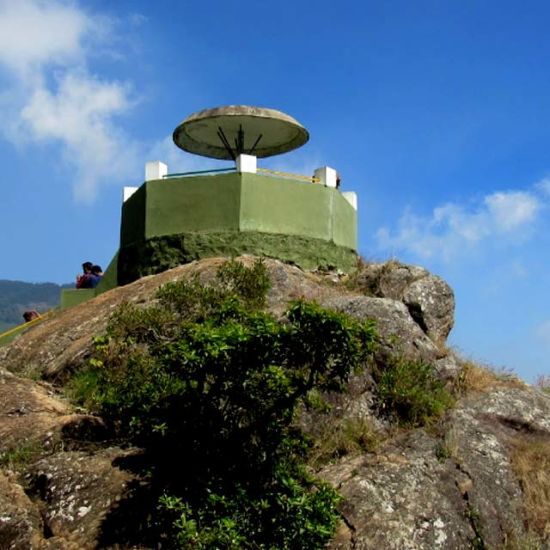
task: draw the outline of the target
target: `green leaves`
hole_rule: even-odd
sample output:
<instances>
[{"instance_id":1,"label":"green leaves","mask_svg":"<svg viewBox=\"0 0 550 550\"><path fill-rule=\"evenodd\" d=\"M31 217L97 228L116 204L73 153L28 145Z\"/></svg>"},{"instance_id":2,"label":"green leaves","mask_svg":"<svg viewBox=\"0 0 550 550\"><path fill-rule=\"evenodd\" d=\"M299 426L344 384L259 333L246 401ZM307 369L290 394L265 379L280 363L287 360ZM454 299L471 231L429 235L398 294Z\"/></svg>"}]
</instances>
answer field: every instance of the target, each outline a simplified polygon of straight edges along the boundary
<instances>
[{"instance_id":1,"label":"green leaves","mask_svg":"<svg viewBox=\"0 0 550 550\"><path fill-rule=\"evenodd\" d=\"M282 321L260 310L270 283L262 261L250 267L230 261L220 268L215 286L202 285L198 280L174 282L159 290L157 305L141 308L127 304L114 313L105 336L95 340L96 353L78 379L81 399L116 425L119 435L145 448L154 462L154 474L169 496L162 497L156 523L175 548L252 548L256 549L323 548L336 525L338 496L334 490L306 476L304 467L307 445L304 436L292 424L294 411L311 390L341 389L353 370L361 366L372 351L377 337L372 323L356 323L344 315L301 301L292 303Z\"/></svg>"},{"instance_id":2,"label":"green leaves","mask_svg":"<svg viewBox=\"0 0 550 550\"><path fill-rule=\"evenodd\" d=\"M431 365L421 360L411 360L397 356L389 359L386 365L375 373L377 380L377 392L381 408L400 424L415 426L424 425L441 416L453 403L453 397L441 381L436 377L434 369Z\"/></svg>"}]
</instances>

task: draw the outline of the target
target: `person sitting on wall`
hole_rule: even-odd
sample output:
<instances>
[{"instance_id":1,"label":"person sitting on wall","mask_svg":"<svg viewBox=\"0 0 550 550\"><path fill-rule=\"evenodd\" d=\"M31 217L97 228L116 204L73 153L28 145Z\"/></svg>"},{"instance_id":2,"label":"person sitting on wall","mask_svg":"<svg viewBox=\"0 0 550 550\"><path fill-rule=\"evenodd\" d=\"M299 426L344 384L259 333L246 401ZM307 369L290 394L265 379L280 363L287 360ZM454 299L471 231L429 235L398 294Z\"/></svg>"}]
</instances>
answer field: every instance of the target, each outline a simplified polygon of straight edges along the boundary
<instances>
[{"instance_id":1,"label":"person sitting on wall","mask_svg":"<svg viewBox=\"0 0 550 550\"><path fill-rule=\"evenodd\" d=\"M103 273L102 268L98 265L93 265L91 269L91 273L89 277L90 283L91 286L88 288L96 288L103 276Z\"/></svg>"},{"instance_id":2,"label":"person sitting on wall","mask_svg":"<svg viewBox=\"0 0 550 550\"><path fill-rule=\"evenodd\" d=\"M39 313L35 310L29 310L31 311L26 311L23 313L23 317L25 321L25 322L29 322L40 317Z\"/></svg>"},{"instance_id":3,"label":"person sitting on wall","mask_svg":"<svg viewBox=\"0 0 550 550\"><path fill-rule=\"evenodd\" d=\"M91 274L93 265L91 262L87 261L82 264L83 274L81 275L77 275L76 280L76 289L85 288L92 288L89 285L89 278Z\"/></svg>"}]
</instances>

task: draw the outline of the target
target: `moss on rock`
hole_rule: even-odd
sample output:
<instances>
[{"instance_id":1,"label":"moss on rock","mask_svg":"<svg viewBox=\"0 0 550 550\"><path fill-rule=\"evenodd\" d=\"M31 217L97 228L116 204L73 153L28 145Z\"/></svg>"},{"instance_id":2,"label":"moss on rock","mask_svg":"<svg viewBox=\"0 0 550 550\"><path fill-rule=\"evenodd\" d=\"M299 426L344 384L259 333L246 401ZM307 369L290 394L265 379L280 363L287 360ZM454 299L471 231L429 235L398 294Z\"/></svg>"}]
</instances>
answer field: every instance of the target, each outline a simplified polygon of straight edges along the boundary
<instances>
[{"instance_id":1,"label":"moss on rock","mask_svg":"<svg viewBox=\"0 0 550 550\"><path fill-rule=\"evenodd\" d=\"M126 284L146 275L156 274L179 265L203 258L221 256L238 256L242 254L250 254L278 259L296 265L305 270L318 269L338 269L344 272L353 272L357 265L357 256L354 251L319 239L288 235L269 234L256 232L227 232L210 233L187 233L153 238L139 243L135 243L120 249L118 261L118 284Z\"/></svg>"}]
</instances>

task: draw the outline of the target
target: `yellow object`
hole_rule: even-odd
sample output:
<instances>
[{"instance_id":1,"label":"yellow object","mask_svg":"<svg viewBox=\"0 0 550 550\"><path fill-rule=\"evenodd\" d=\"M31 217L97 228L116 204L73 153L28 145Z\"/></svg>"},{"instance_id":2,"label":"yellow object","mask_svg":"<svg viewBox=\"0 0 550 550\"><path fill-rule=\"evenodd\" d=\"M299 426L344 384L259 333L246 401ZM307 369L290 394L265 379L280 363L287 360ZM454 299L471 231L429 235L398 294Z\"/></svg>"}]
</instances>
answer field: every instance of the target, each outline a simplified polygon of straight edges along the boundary
<instances>
[{"instance_id":1,"label":"yellow object","mask_svg":"<svg viewBox=\"0 0 550 550\"><path fill-rule=\"evenodd\" d=\"M307 176L291 173L262 168L257 168L257 172L262 173L270 174L282 177L306 181L314 183L320 183L320 179L312 176Z\"/></svg>"},{"instance_id":2,"label":"yellow object","mask_svg":"<svg viewBox=\"0 0 550 550\"><path fill-rule=\"evenodd\" d=\"M28 322L25 322L12 328L7 331L0 334L0 340L12 334L38 323L38 322L42 321L47 317L51 315L56 309L52 309L41 315L39 313L37 317Z\"/></svg>"}]
</instances>

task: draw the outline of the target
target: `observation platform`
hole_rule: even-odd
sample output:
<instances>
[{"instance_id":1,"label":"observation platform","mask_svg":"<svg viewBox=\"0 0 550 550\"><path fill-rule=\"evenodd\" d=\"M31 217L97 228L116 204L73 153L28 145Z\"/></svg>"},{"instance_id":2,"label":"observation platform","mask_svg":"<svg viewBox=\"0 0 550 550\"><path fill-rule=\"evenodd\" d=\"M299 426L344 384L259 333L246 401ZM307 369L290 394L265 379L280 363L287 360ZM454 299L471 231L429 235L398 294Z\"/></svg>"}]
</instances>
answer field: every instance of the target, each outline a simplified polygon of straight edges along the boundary
<instances>
[{"instance_id":1,"label":"observation platform","mask_svg":"<svg viewBox=\"0 0 550 550\"><path fill-rule=\"evenodd\" d=\"M310 138L307 130L297 121L284 113L271 109L234 105L200 111L189 116L174 131L174 143L185 151L207 157L235 161L235 167L168 175L168 168L162 161L148 162L145 167L145 182L139 187L124 187L121 217L120 246L96 289L64 290L61 297L61 308L70 307L112 288L199 259L218 256L232 257L245 254L275 258L298 266L306 270L333 269L343 272L355 271L357 261L357 198L354 192L341 192L339 188L340 179L335 169L326 166L315 170L314 176L304 176L257 168L257 159L287 152L304 144Z\"/></svg>"}]
</instances>

